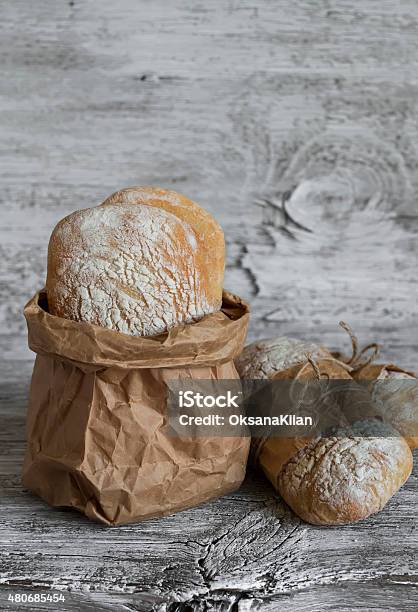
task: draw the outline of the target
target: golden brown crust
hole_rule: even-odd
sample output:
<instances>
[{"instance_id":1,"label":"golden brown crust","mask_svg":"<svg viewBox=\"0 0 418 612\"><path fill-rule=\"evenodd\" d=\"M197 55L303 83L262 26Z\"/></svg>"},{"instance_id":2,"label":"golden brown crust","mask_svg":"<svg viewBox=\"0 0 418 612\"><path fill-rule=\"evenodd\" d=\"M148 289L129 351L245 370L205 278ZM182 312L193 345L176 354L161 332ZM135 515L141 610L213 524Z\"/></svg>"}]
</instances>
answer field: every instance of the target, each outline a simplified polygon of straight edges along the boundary
<instances>
[{"instance_id":1,"label":"golden brown crust","mask_svg":"<svg viewBox=\"0 0 418 612\"><path fill-rule=\"evenodd\" d=\"M407 443L396 431L374 419L374 410L371 404L371 414L363 420L338 430L335 435L317 438L292 437L287 438L273 437L255 441L255 459L275 488L296 514L309 523L321 525L335 525L349 523L363 519L381 510L390 498L405 482L412 470L412 455ZM329 379L351 379L348 366L318 349L311 364L308 359L295 343L284 337L251 344L238 359L239 371L244 378L271 378L275 380L306 380L318 378L318 374ZM272 373L272 363L277 365L277 372ZM350 404L350 395L346 399Z\"/></svg>"},{"instance_id":2,"label":"golden brown crust","mask_svg":"<svg viewBox=\"0 0 418 612\"><path fill-rule=\"evenodd\" d=\"M418 383L416 374L405 370L393 364L371 364L359 370L353 374L354 379L367 385L376 404L380 408L383 419L391 425L404 436L411 449L418 448Z\"/></svg>"},{"instance_id":3,"label":"golden brown crust","mask_svg":"<svg viewBox=\"0 0 418 612\"><path fill-rule=\"evenodd\" d=\"M315 359L326 357L331 357L331 353L325 347L309 342L302 341L297 339L285 337L275 337L277 338L260 339L246 346L240 356L236 359L235 364L239 373L241 378L248 379L268 379L274 375L294 367L297 372L307 361L307 353Z\"/></svg>"},{"instance_id":4,"label":"golden brown crust","mask_svg":"<svg viewBox=\"0 0 418 612\"><path fill-rule=\"evenodd\" d=\"M133 186L115 192L105 200L101 205L118 204L140 204L155 207L166 210L189 225L194 230L198 245L195 263L199 276L205 279L207 284L206 291L208 302L213 305L218 304L217 309L220 308L223 287L225 259L225 247L223 230L210 213L188 198L174 191L150 186Z\"/></svg>"},{"instance_id":5,"label":"golden brown crust","mask_svg":"<svg viewBox=\"0 0 418 612\"><path fill-rule=\"evenodd\" d=\"M383 436L371 437L358 437L347 432L338 436L313 440L291 458L277 478L277 488L283 498L296 514L309 523L323 525L334 525L350 523L364 519L382 509L388 501L406 481L412 471L412 454L405 440L401 436L389 435L387 431Z\"/></svg>"},{"instance_id":6,"label":"golden brown crust","mask_svg":"<svg viewBox=\"0 0 418 612\"><path fill-rule=\"evenodd\" d=\"M258 457L258 463L274 486L278 491L278 482L281 473L288 461L312 441L312 437L269 437L264 440L259 450ZM298 363L275 373L270 380L290 380L297 379L301 381L313 380L317 380L317 374L311 364L306 361L305 364ZM334 380L351 379L343 364L330 357L322 357L314 363L320 374ZM331 414L330 407L327 408L327 419L329 423L334 417L336 424L346 423L343 419L340 408L337 404Z\"/></svg>"},{"instance_id":7,"label":"golden brown crust","mask_svg":"<svg viewBox=\"0 0 418 612\"><path fill-rule=\"evenodd\" d=\"M115 204L108 201L106 205L74 212L58 223L51 236L48 252L47 294L51 314L78 321L84 321L132 335L145 336L160 334L178 325L192 322L220 309L222 303L223 267L223 230L215 231L216 222L204 211L195 205L189 207L188 215L171 214L167 206L158 206L154 201L144 204L127 202ZM212 245L216 243L221 247L212 258L200 234L200 230L212 236ZM194 222L188 224L186 216Z\"/></svg>"}]
</instances>

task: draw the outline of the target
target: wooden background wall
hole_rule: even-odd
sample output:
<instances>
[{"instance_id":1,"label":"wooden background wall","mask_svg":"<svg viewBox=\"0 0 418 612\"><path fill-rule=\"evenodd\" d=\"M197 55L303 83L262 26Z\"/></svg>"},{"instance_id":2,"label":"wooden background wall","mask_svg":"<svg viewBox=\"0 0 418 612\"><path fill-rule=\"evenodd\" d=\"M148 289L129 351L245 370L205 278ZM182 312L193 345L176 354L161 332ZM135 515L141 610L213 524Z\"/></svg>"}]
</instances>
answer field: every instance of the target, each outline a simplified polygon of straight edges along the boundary
<instances>
[{"instance_id":1,"label":"wooden background wall","mask_svg":"<svg viewBox=\"0 0 418 612\"><path fill-rule=\"evenodd\" d=\"M63 585L67 566L72 586L89 584L99 570L94 561L82 571L82 545L76 544L77 563L57 561L45 561L34 515L29 518L18 482L23 440L23 417L32 358L26 347L23 304L44 283L47 240L56 221L73 210L94 205L118 188L135 184L150 184L176 189L201 203L223 223L228 245L226 286L249 300L252 307L251 339L276 334L311 338L336 345L347 341L337 327L340 318L350 322L365 343L375 339L384 344L384 356L407 367L417 368L418 138L418 5L416 0L316 0L137 0L13 0L0 5L1 90L0 94L1 332L4 456L1 470L7 529L2 535L19 539L23 557L9 557L3 563L3 584L25 579L25 565L38 557L39 579ZM174 588L178 601L191 600L206 589L208 602L216 596L220 576L232 576L223 544L238 537L234 527L216 544L185 543L185 530L203 529L206 510L197 510L165 523L184 544L170 547L169 558L183 555L186 569L191 558L204 559L188 577L199 586L184 588L169 584L176 570L165 569L166 582L158 583L159 563L166 553L164 544L133 581L160 594L141 598L129 610L147 609L171 601L165 594ZM339 573L325 563L323 574L311 570L307 546L319 546L321 531L311 529L296 575L276 550L273 562L276 579L264 579L252 551L247 556L235 587L242 593L294 593L293 606L304 605L298 594L309 585L311 602L318 601L317 585L337 581ZM346 567L340 554L335 557L353 580L361 574L360 550L353 550L346 537L371 538L366 526L335 533L332 550L343 549L351 560ZM246 515L247 490L212 507L208 515L227 524L236 513ZM398 573L411 572L411 557L401 555L409 536L387 516L384 531L388 548L392 541L404 566ZM364 607L363 594L344 589L344 579L336 591L326 585L322 591L323 609L338 609L342 597ZM367 581L380 573L396 575L396 562L370 544ZM271 492L253 493L252 504L264 517L268 530ZM376 609L384 609L387 593L397 599L393 580L374 589ZM79 530L90 544L98 537L98 555L103 554L102 535L82 522ZM27 548L14 516L19 516L37 543L34 550ZM150 527L140 527L126 536L145 548ZM404 515L415 519L410 487L401 499ZM284 552L299 532L294 518L288 536L280 534ZM101 571L105 590L111 588L111 563L105 562ZM243 599L227 595L225 606L250 609ZM60 543L65 548L69 542L64 513ZM130 548L124 561L132 572L135 557ZM52 539L54 531L45 518L44 532ZM131 590L115 579L120 592ZM160 523L155 523L154 540L160 531ZM285 579L274 563L282 563ZM44 509L45 517L59 516ZM378 531L379 519L370 524ZM50 543L49 555L57 551Z\"/></svg>"},{"instance_id":2,"label":"wooden background wall","mask_svg":"<svg viewBox=\"0 0 418 612\"><path fill-rule=\"evenodd\" d=\"M1 121L2 300L1 321L11 340L11 356L23 354L25 326L21 314L23 304L44 281L47 240L58 219L78 208L94 205L118 188L134 184L151 184L177 189L206 206L224 225L228 246L226 285L250 300L253 312L252 335L289 334L336 343L344 341L336 324L345 317L365 339L383 342L388 356L412 367L416 358L418 284L416 278L418 215L416 192L418 184L418 8L415 0L398 3L379 0L328 2L217 1L111 0L74 2L17 0L2 4L0 27L3 77L0 103ZM283 215L283 202L291 218L312 232L304 231ZM262 207L257 203L265 198L272 202Z\"/></svg>"}]
</instances>

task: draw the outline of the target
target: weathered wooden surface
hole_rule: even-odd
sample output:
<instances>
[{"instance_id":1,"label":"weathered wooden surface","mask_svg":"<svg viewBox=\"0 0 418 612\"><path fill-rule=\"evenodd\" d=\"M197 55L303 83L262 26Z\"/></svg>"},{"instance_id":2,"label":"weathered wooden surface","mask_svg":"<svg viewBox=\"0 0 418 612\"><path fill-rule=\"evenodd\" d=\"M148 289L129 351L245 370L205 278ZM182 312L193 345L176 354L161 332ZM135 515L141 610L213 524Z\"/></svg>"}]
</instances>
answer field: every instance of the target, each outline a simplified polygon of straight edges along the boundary
<instances>
[{"instance_id":1,"label":"weathered wooden surface","mask_svg":"<svg viewBox=\"0 0 418 612\"><path fill-rule=\"evenodd\" d=\"M109 529L92 523L74 511L54 510L21 488L20 471L24 447L24 415L27 391L16 375L1 386L2 412L2 428L0 432L0 608L6 610L20 609L6 602L9 593L63 592L67 600L59 610L156 610L163 611L214 610L276 610L284 606L292 610L384 610L396 608L395 602L402 601L402 609L415 610L418 602L416 489L418 470L381 514L355 525L329 529L310 526L303 523L284 506L263 477L251 472L240 491L209 504L173 516L136 525ZM33 610L50 608L34 605Z\"/></svg>"},{"instance_id":2,"label":"weathered wooden surface","mask_svg":"<svg viewBox=\"0 0 418 612\"><path fill-rule=\"evenodd\" d=\"M56 221L76 208L91 206L119 187L135 184L154 184L180 190L214 212L224 227L228 244L227 286L250 300L252 307L251 338L284 333L336 345L344 341L336 323L343 318L352 324L366 343L376 339L384 344L384 356L410 368L417 368L417 215L418 6L414 0L398 3L379 0L259 1L73 0L14 0L0 6L0 46L2 58L1 132L0 353L5 361L1 368L0 551L0 598L25 586L73 590L63 609L180 610L202 609L233 610L267 609L322 610L417 609L415 476L381 515L356 526L327 530L303 526L283 509L261 478L253 476L238 494L174 517L110 531L91 524L73 513L53 511L21 490L18 477L22 456L25 397L31 366L21 311L24 303L44 282L47 239Z\"/></svg>"},{"instance_id":3,"label":"weathered wooden surface","mask_svg":"<svg viewBox=\"0 0 418 612\"><path fill-rule=\"evenodd\" d=\"M322 597L319 587L325 586L324 605L336 610L341 591L354 601L356 592L386 610L384 598L403 598L406 607L416 605L415 578L416 530L417 526L415 506L416 475L380 515L357 525L336 529L322 529L304 525L285 509L262 478L251 474L240 492L208 505L167 518L110 530L94 524L73 512L53 510L21 489L19 475L24 443L24 412L27 391L14 381L1 387L3 427L1 433L0 479L2 512L0 539L2 546L0 584L9 587L0 591L0 597L32 587L33 591L70 590L67 603L75 609L79 604L101 605L123 610L131 602L138 609L188 609L180 605L188 602L203 610L211 600L224 609L273 609L287 601L297 609ZM336 591L331 588L336 581Z\"/></svg>"}]
</instances>

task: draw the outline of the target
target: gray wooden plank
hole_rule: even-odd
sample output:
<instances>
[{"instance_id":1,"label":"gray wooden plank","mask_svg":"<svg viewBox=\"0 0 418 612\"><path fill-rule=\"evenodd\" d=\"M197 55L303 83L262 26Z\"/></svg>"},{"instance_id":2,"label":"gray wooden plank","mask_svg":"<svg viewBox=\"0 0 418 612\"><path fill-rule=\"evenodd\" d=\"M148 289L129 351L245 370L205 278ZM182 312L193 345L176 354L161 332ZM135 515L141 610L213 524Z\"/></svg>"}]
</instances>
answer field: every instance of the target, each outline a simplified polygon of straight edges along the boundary
<instances>
[{"instance_id":1,"label":"gray wooden plank","mask_svg":"<svg viewBox=\"0 0 418 612\"><path fill-rule=\"evenodd\" d=\"M167 4L161 0L133 8L130 0L119 3L91 1L71 6L48 1L32 4L21 0L3 7L2 36L6 97L1 100L3 142L13 142L2 155L3 264L1 321L13 333L23 333L22 304L44 282L46 246L50 231L58 219L76 208L93 205L119 186L135 183L152 183L180 189L213 211L225 227L230 255L225 284L251 300L254 313L250 337L278 333L338 340L337 321L343 316L364 336L377 337L400 362L411 368L416 360L409 338L417 328L413 306L418 296L414 280L417 230L415 194L417 83L417 7L411 0L401 5L369 1L360 7L352 2L320 8L299 2L274 7L267 1L196 5L191 0ZM288 210L298 222L314 229L312 236L255 204L261 197L281 202L286 193Z\"/></svg>"}]
</instances>

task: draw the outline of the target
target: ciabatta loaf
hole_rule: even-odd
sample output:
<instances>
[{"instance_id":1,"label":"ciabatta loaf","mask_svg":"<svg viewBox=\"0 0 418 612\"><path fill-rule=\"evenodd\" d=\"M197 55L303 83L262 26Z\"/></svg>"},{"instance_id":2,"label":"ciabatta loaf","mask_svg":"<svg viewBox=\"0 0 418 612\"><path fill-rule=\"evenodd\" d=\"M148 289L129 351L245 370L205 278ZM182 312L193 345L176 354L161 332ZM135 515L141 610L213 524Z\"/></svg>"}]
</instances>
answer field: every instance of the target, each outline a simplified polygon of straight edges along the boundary
<instances>
[{"instance_id":1,"label":"ciabatta loaf","mask_svg":"<svg viewBox=\"0 0 418 612\"><path fill-rule=\"evenodd\" d=\"M359 405L364 412L364 419L319 437L267 437L254 441L255 460L281 496L297 515L307 522L320 525L335 525L355 522L381 510L408 478L412 469L412 454L404 438L393 428L367 416L367 410L374 410L373 404L363 403ZM327 349L318 345L288 338L281 337L251 343L234 362L241 377L276 381L298 379L302 381L319 379L352 381L351 393L346 392L346 401L359 402L359 398L354 391L356 384L349 374L347 366L333 357ZM324 404L324 411L330 425L333 414L329 405ZM289 410L294 410L294 404L290 404Z\"/></svg>"},{"instance_id":2,"label":"ciabatta loaf","mask_svg":"<svg viewBox=\"0 0 418 612\"><path fill-rule=\"evenodd\" d=\"M117 204L133 204L150 206L162 209L174 215L188 225L193 230L197 244L194 263L197 276L204 281L207 299L210 305L217 310L220 308L224 277L225 246L223 230L211 214L193 201L174 191L148 186L137 186L123 189L114 193L104 201L102 205Z\"/></svg>"},{"instance_id":3,"label":"ciabatta loaf","mask_svg":"<svg viewBox=\"0 0 418 612\"><path fill-rule=\"evenodd\" d=\"M78 211L60 221L51 235L48 252L47 294L50 314L78 321L84 321L132 335L147 336L162 333L177 325L193 322L221 308L224 263L223 256L224 241L222 232L210 216L207 224L201 219L202 232L210 224L212 237L216 226L216 239L219 247L211 263L208 252L202 252L202 240L197 221L194 227L183 218L163 208L152 205L132 203L110 204ZM203 211L202 216L205 220L207 213ZM208 259L206 267L201 264Z\"/></svg>"},{"instance_id":4,"label":"ciabatta loaf","mask_svg":"<svg viewBox=\"0 0 418 612\"><path fill-rule=\"evenodd\" d=\"M331 354L325 347L309 342L287 337L279 337L275 338L263 339L254 342L246 346L235 362L236 368L241 378L248 379L267 379L276 373L299 364L303 364L307 361L306 356L307 354L316 359L321 358L330 358Z\"/></svg>"},{"instance_id":5,"label":"ciabatta loaf","mask_svg":"<svg viewBox=\"0 0 418 612\"><path fill-rule=\"evenodd\" d=\"M293 456L278 476L276 485L283 498L296 514L309 523L321 525L335 525L351 523L365 518L380 511L405 482L411 473L412 467L412 454L405 440L388 426L375 421L359 423L345 431L341 430L331 437L315 439ZM376 432L366 430L368 426Z\"/></svg>"}]
</instances>

